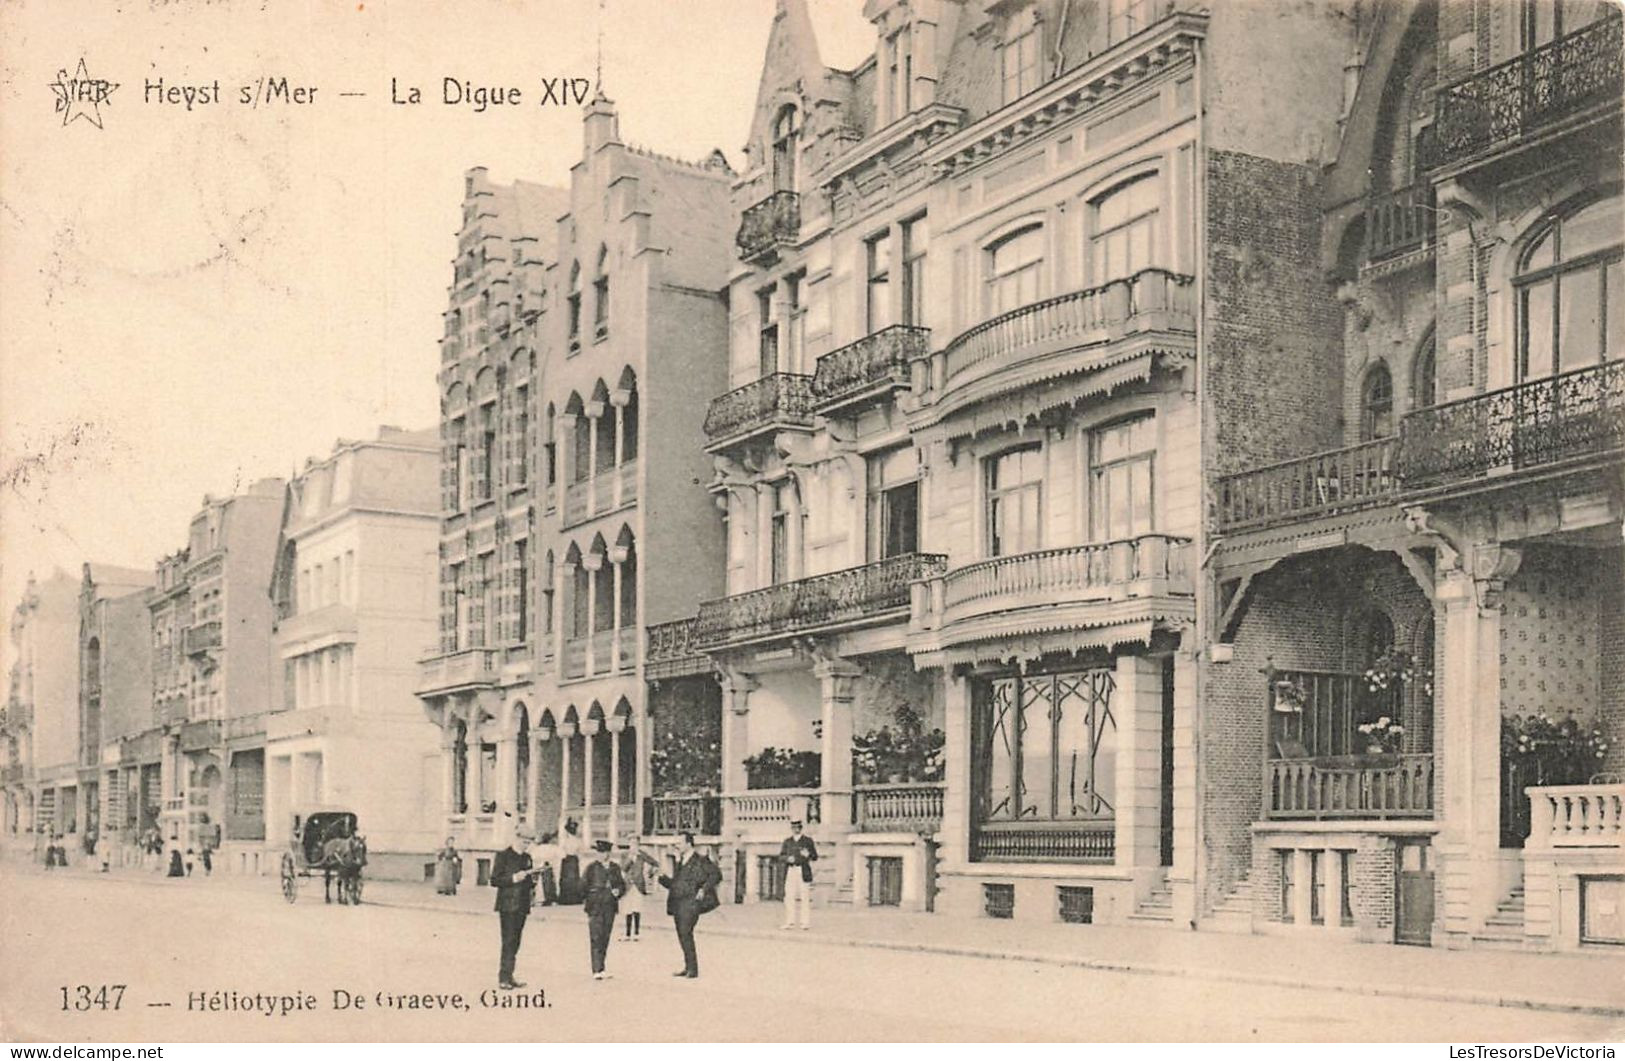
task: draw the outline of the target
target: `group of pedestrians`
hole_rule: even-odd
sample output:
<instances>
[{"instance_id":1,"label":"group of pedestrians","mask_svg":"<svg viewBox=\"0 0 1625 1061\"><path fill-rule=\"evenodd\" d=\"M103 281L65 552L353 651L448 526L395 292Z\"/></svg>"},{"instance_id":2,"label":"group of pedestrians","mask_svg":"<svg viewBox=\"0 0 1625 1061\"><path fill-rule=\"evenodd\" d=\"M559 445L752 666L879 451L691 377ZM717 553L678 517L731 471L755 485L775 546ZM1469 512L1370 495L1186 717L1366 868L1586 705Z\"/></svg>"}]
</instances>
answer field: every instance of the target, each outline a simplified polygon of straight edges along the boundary
<instances>
[{"instance_id":1,"label":"group of pedestrians","mask_svg":"<svg viewBox=\"0 0 1625 1061\"><path fill-rule=\"evenodd\" d=\"M721 905L716 890L722 878L716 863L695 847L693 835L685 832L667 867L643 850L636 839L622 845L619 858L610 840L596 840L586 869L579 869L579 854L560 855L559 902L568 906L577 889L587 917L591 971L595 980L608 979L607 954L618 917L624 917L623 940L639 940L644 902L656 884L666 888L666 913L673 918L685 964L673 976L697 979L699 968L693 932L701 915ZM501 939L499 986L507 990L525 986L514 978L515 964L539 878L551 870L548 864L537 866L530 851L535 836L521 829L493 861L489 880L497 889L495 908L499 916ZM575 836L571 821L566 827L566 836Z\"/></svg>"}]
</instances>

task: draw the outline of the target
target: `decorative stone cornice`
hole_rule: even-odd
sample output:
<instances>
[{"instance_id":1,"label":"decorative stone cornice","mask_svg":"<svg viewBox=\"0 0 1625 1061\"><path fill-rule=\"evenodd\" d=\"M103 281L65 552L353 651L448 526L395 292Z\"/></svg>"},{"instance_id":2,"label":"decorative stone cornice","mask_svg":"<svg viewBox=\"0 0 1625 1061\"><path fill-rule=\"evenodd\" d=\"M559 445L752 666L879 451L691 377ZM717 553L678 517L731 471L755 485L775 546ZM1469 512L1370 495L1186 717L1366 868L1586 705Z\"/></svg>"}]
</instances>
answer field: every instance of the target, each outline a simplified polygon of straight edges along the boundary
<instances>
[{"instance_id":1,"label":"decorative stone cornice","mask_svg":"<svg viewBox=\"0 0 1625 1061\"><path fill-rule=\"evenodd\" d=\"M1043 134L1051 126L1088 111L1194 55L1196 44L1205 38L1208 16L1182 11L1165 18L1153 28L1094 57L1070 73L937 144L925 157L942 178L975 166L988 159L1005 156L1010 150Z\"/></svg>"}]
</instances>

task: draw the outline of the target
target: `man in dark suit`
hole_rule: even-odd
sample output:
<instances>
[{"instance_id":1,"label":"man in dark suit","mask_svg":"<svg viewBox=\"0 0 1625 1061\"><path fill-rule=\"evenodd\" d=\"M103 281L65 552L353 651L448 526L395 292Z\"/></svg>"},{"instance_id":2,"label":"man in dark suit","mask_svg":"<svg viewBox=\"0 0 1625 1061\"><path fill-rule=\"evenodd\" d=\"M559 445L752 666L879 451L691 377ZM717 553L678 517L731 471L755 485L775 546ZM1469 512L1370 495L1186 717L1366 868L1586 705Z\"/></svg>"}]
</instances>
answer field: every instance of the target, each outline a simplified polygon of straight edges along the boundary
<instances>
[{"instance_id":1,"label":"man in dark suit","mask_svg":"<svg viewBox=\"0 0 1625 1061\"><path fill-rule=\"evenodd\" d=\"M698 978L699 972L693 932L702 911L714 907L715 890L722 878L719 868L702 853L695 850L692 833L683 833L671 875L660 875L659 882L668 889L667 913L674 918L676 930L684 957L684 969L672 974L677 977Z\"/></svg>"},{"instance_id":2,"label":"man in dark suit","mask_svg":"<svg viewBox=\"0 0 1625 1061\"><path fill-rule=\"evenodd\" d=\"M614 846L608 840L596 840L594 844L595 858L588 866L583 876L584 899L583 904L588 920L592 973L595 980L609 979L612 975L605 970L605 960L616 917L620 897L625 893L626 885L621 868L609 858Z\"/></svg>"},{"instance_id":3,"label":"man in dark suit","mask_svg":"<svg viewBox=\"0 0 1625 1061\"><path fill-rule=\"evenodd\" d=\"M780 928L789 929L795 927L799 905L799 924L802 931L810 928L811 891L813 875L812 864L819 856L813 840L802 833L802 822L797 820L790 823L791 835L782 842L779 860L785 867L784 904L784 921Z\"/></svg>"},{"instance_id":4,"label":"man in dark suit","mask_svg":"<svg viewBox=\"0 0 1625 1061\"><path fill-rule=\"evenodd\" d=\"M524 983L514 980L514 970L526 920L533 898L535 870L528 852L532 837L526 832L519 832L506 848L496 854L491 867L490 881L498 890L494 909L499 913L501 932L501 948L499 987L509 989L523 987Z\"/></svg>"}]
</instances>

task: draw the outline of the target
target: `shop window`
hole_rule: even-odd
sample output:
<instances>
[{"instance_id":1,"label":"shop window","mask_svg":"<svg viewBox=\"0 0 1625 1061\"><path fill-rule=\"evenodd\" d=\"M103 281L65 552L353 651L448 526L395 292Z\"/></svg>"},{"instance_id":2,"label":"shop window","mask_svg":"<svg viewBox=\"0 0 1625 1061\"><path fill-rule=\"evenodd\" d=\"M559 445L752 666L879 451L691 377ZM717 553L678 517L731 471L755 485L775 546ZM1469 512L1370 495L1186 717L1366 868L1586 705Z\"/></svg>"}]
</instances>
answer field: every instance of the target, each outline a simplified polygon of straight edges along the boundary
<instances>
[{"instance_id":1,"label":"shop window","mask_svg":"<svg viewBox=\"0 0 1625 1061\"><path fill-rule=\"evenodd\" d=\"M1115 680L1107 669L1040 675L1014 675L978 683L974 743L974 808L977 823L1062 821L1075 823L1111 821L1114 817L1117 725L1111 703Z\"/></svg>"}]
</instances>

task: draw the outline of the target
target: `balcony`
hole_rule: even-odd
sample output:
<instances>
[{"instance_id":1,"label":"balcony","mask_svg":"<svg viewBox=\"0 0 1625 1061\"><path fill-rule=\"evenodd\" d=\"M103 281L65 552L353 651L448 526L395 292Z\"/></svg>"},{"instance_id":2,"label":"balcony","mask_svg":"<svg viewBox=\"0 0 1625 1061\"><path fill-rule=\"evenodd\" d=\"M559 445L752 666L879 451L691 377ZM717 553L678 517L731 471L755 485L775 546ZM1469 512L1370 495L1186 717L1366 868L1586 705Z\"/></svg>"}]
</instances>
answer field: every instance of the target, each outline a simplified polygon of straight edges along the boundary
<instances>
[{"instance_id":1,"label":"balcony","mask_svg":"<svg viewBox=\"0 0 1625 1061\"><path fill-rule=\"evenodd\" d=\"M1365 255L1367 263L1372 264L1396 258L1411 252L1433 246L1437 215L1432 184L1419 184L1373 195L1368 199L1365 210Z\"/></svg>"},{"instance_id":2,"label":"balcony","mask_svg":"<svg viewBox=\"0 0 1625 1061\"><path fill-rule=\"evenodd\" d=\"M567 484L565 491L565 506L561 525L568 527L578 525L593 517L612 512L637 501L638 473L639 465L635 458L600 471L593 478Z\"/></svg>"},{"instance_id":3,"label":"balcony","mask_svg":"<svg viewBox=\"0 0 1625 1061\"><path fill-rule=\"evenodd\" d=\"M805 814L804 821L809 825L822 822L820 794L815 790L791 789L763 789L725 796L731 822L742 826L768 823L788 825L790 820L801 820L798 815Z\"/></svg>"},{"instance_id":4,"label":"balcony","mask_svg":"<svg viewBox=\"0 0 1625 1061\"><path fill-rule=\"evenodd\" d=\"M861 784L854 787L853 823L866 832L911 832L929 835L938 831L943 813L945 784L941 782L910 782L895 784Z\"/></svg>"},{"instance_id":5,"label":"balcony","mask_svg":"<svg viewBox=\"0 0 1625 1061\"><path fill-rule=\"evenodd\" d=\"M200 655L220 648L222 644L222 624L218 619L193 625L183 632L183 650L186 655L193 656Z\"/></svg>"},{"instance_id":6,"label":"balcony","mask_svg":"<svg viewBox=\"0 0 1625 1061\"><path fill-rule=\"evenodd\" d=\"M1398 492L1398 481L1394 473L1396 438L1390 437L1275 464L1223 477L1220 481L1219 529L1225 533L1285 524L1320 516L1352 511L1391 501Z\"/></svg>"},{"instance_id":7,"label":"balcony","mask_svg":"<svg viewBox=\"0 0 1625 1061\"><path fill-rule=\"evenodd\" d=\"M186 752L207 750L217 747L223 743L223 727L220 720L205 719L186 722L181 728L179 736L180 751Z\"/></svg>"},{"instance_id":8,"label":"balcony","mask_svg":"<svg viewBox=\"0 0 1625 1061\"><path fill-rule=\"evenodd\" d=\"M942 406L942 412L1060 376L1135 370L1123 378L1143 378L1140 361L1158 351L1194 351L1196 289L1192 278L1159 269L1151 269L1093 288L1056 296L998 315L962 333L932 357L915 386L925 400Z\"/></svg>"},{"instance_id":9,"label":"balcony","mask_svg":"<svg viewBox=\"0 0 1625 1061\"><path fill-rule=\"evenodd\" d=\"M645 677L651 680L712 673L712 665L708 657L696 645L698 619L691 618L653 625L647 628L647 639L645 651Z\"/></svg>"},{"instance_id":10,"label":"balcony","mask_svg":"<svg viewBox=\"0 0 1625 1061\"><path fill-rule=\"evenodd\" d=\"M712 452L783 427L811 428L814 402L811 376L788 373L774 373L735 389L713 400L708 409L703 428L707 438L707 451Z\"/></svg>"},{"instance_id":11,"label":"balcony","mask_svg":"<svg viewBox=\"0 0 1625 1061\"><path fill-rule=\"evenodd\" d=\"M763 640L793 633L819 631L877 623L908 616L913 582L942 573L947 559L941 555L910 553L864 565L806 578L703 603L698 616L694 645L702 650Z\"/></svg>"},{"instance_id":12,"label":"balcony","mask_svg":"<svg viewBox=\"0 0 1625 1061\"><path fill-rule=\"evenodd\" d=\"M415 693L421 697L440 695L461 690L495 686L500 671L502 652L495 648L476 648L462 650L422 660L419 664L419 677Z\"/></svg>"},{"instance_id":13,"label":"balcony","mask_svg":"<svg viewBox=\"0 0 1625 1061\"><path fill-rule=\"evenodd\" d=\"M1016 861L1021 862L1044 861L1109 864L1115 860L1115 822L1108 820L1099 822L1059 823L985 823L971 830L971 861Z\"/></svg>"},{"instance_id":14,"label":"balcony","mask_svg":"<svg viewBox=\"0 0 1625 1061\"><path fill-rule=\"evenodd\" d=\"M318 638L330 638L335 641L354 641L358 631L355 609L347 606L335 604L301 612L280 620L277 626L277 634L285 650L303 642Z\"/></svg>"},{"instance_id":15,"label":"balcony","mask_svg":"<svg viewBox=\"0 0 1625 1061\"><path fill-rule=\"evenodd\" d=\"M1584 460L1615 457L1625 451L1625 359L1613 361L1418 410L1404 417L1400 424L1397 472L1407 493L1479 483L1483 478L1529 473Z\"/></svg>"},{"instance_id":16,"label":"balcony","mask_svg":"<svg viewBox=\"0 0 1625 1061\"><path fill-rule=\"evenodd\" d=\"M721 835L721 797L709 794L700 795L658 796L644 800L643 832L649 835L676 835L686 832L702 835Z\"/></svg>"},{"instance_id":17,"label":"balcony","mask_svg":"<svg viewBox=\"0 0 1625 1061\"><path fill-rule=\"evenodd\" d=\"M930 329L903 325L896 325L880 330L818 359L812 383L816 411L826 414L851 409L889 397L894 390L910 388L911 362L929 355Z\"/></svg>"},{"instance_id":18,"label":"balcony","mask_svg":"<svg viewBox=\"0 0 1625 1061\"><path fill-rule=\"evenodd\" d=\"M1504 147L1517 146L1563 127L1580 124L1594 112L1618 119L1622 86L1622 19L1616 12L1541 47L1441 88L1436 95L1434 127L1436 142L1429 168L1453 168L1487 157Z\"/></svg>"},{"instance_id":19,"label":"balcony","mask_svg":"<svg viewBox=\"0 0 1625 1061\"><path fill-rule=\"evenodd\" d=\"M1264 818L1274 821L1299 820L1430 819L1433 815L1433 756L1429 754L1397 754L1393 755L1357 755L1269 760L1266 765Z\"/></svg>"},{"instance_id":20,"label":"balcony","mask_svg":"<svg viewBox=\"0 0 1625 1061\"><path fill-rule=\"evenodd\" d=\"M791 191L776 191L763 200L744 210L736 236L736 244L741 260L755 264L767 264L776 259L782 247L793 245L799 237L800 225L799 195Z\"/></svg>"},{"instance_id":21,"label":"balcony","mask_svg":"<svg viewBox=\"0 0 1625 1061\"><path fill-rule=\"evenodd\" d=\"M1052 549L993 558L954 569L924 588L930 600L922 609L925 627L945 631L938 639L945 644L984 636L1042 632L1067 627L1085 628L1133 621L1142 623L1189 611L1188 599L1170 605L1170 598L1192 598L1190 539L1150 533L1133 539ZM1071 616L1060 610L1069 606L1075 610Z\"/></svg>"}]
</instances>

